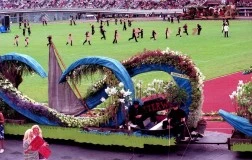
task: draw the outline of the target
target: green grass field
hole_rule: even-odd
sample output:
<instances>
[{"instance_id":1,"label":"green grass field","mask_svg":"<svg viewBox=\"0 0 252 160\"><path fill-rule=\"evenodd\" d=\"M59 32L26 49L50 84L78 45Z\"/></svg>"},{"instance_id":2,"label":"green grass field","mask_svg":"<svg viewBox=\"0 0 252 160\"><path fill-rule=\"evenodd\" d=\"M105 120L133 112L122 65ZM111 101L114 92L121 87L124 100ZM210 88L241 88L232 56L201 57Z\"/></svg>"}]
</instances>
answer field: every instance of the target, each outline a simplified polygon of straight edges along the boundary
<instances>
[{"instance_id":1,"label":"green grass field","mask_svg":"<svg viewBox=\"0 0 252 160\"><path fill-rule=\"evenodd\" d=\"M107 41L100 40L99 24L95 22L91 22L96 26L96 32L91 41L92 45L90 47L88 44L82 45L85 32L91 30L90 22L77 22L77 26L70 26L68 22L50 23L44 27L40 24L31 24L31 30L30 43L29 47L24 47L24 38L22 35L22 29L18 29L17 23L11 26L11 33L0 34L0 55L11 52L15 52L29 55L39 62L47 72L48 68L48 57L47 36L52 34L54 43L66 66L68 66L77 60L89 56L104 56L120 60L126 59L146 49L151 50L159 49L163 50L168 47L173 50L181 52L190 56L206 77L206 79L210 79L242 70L247 68L251 65L252 55L252 21L237 21L239 20L230 21L230 38L224 38L221 32L222 21L182 21L179 25L178 23L170 24L169 22L157 21L133 21L132 27L123 32L122 25L116 25L111 22L109 27L105 26ZM27 76L21 85L20 90L35 100L42 102L47 102L47 79L43 79L36 76ZM137 43L128 40L131 36L132 28L139 28L144 28L144 38ZM154 78L161 79L167 78L167 74L156 72L153 72L137 76L137 79L143 79L147 81ZM186 22L188 26L189 36L182 34L182 37L176 37L178 26L182 27ZM191 36L192 30L199 23L203 27L201 36ZM118 29L120 37L118 44L112 45L114 30ZM66 46L67 37L70 32L73 36L73 46ZM150 40L151 32L154 28L158 34L157 41ZM172 32L171 36L167 41L165 38L165 30L167 26ZM19 48L13 45L14 35L19 35ZM80 84L80 90L86 90L87 84Z\"/></svg>"}]
</instances>

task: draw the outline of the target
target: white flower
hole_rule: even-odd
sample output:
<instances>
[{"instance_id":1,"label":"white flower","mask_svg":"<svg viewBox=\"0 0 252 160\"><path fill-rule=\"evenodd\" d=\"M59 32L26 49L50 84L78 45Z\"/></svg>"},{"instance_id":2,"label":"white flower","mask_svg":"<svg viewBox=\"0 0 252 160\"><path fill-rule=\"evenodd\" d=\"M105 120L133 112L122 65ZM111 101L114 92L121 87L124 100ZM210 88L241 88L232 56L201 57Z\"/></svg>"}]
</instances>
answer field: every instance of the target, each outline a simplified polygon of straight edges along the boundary
<instances>
[{"instance_id":1,"label":"white flower","mask_svg":"<svg viewBox=\"0 0 252 160\"><path fill-rule=\"evenodd\" d=\"M110 95L115 95L117 92L117 90L114 86L110 91Z\"/></svg>"},{"instance_id":2,"label":"white flower","mask_svg":"<svg viewBox=\"0 0 252 160\"><path fill-rule=\"evenodd\" d=\"M125 103L125 99L119 99L119 102L124 103Z\"/></svg>"},{"instance_id":3,"label":"white flower","mask_svg":"<svg viewBox=\"0 0 252 160\"><path fill-rule=\"evenodd\" d=\"M119 87L124 87L124 85L121 81L119 84Z\"/></svg>"},{"instance_id":4,"label":"white flower","mask_svg":"<svg viewBox=\"0 0 252 160\"><path fill-rule=\"evenodd\" d=\"M243 83L244 85L243 80L239 80L238 86L239 85L243 85Z\"/></svg>"},{"instance_id":5,"label":"white flower","mask_svg":"<svg viewBox=\"0 0 252 160\"><path fill-rule=\"evenodd\" d=\"M234 99L234 95L232 94L228 96L231 98L229 99L233 100Z\"/></svg>"},{"instance_id":6,"label":"white flower","mask_svg":"<svg viewBox=\"0 0 252 160\"><path fill-rule=\"evenodd\" d=\"M103 96L100 100L102 102L104 102L106 100Z\"/></svg>"},{"instance_id":7,"label":"white flower","mask_svg":"<svg viewBox=\"0 0 252 160\"><path fill-rule=\"evenodd\" d=\"M105 90L106 93L109 94L111 89L112 88L107 87Z\"/></svg>"},{"instance_id":8,"label":"white flower","mask_svg":"<svg viewBox=\"0 0 252 160\"><path fill-rule=\"evenodd\" d=\"M123 97L126 97L131 95L133 93L129 91L129 88L123 95Z\"/></svg>"}]
</instances>

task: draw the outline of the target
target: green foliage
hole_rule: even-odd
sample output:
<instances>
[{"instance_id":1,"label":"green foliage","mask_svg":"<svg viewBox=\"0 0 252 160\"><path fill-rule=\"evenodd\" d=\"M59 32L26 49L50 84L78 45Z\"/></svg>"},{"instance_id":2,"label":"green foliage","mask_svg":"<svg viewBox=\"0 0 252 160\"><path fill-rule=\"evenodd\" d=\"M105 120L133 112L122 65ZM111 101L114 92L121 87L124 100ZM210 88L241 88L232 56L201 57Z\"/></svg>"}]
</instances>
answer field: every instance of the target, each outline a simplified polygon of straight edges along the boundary
<instances>
[{"instance_id":1,"label":"green foliage","mask_svg":"<svg viewBox=\"0 0 252 160\"><path fill-rule=\"evenodd\" d=\"M167 88L168 100L170 102L174 105L177 106L175 105L179 106L184 103L185 103L186 99L187 101L188 96L185 90L181 88L176 85L174 85L172 86Z\"/></svg>"}]
</instances>

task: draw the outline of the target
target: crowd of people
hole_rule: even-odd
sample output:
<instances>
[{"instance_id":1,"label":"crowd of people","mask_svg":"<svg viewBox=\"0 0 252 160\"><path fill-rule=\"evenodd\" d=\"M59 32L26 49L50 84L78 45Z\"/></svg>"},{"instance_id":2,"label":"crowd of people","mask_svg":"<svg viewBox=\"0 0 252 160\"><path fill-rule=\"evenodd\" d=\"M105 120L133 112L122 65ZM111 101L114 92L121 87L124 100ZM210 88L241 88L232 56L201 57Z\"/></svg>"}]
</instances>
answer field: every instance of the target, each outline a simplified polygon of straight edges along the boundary
<instances>
[{"instance_id":1,"label":"crowd of people","mask_svg":"<svg viewBox=\"0 0 252 160\"><path fill-rule=\"evenodd\" d=\"M61 8L90 8L111 9L133 9L142 10L163 9L167 9L182 8L187 5L190 4L190 0L164 0L160 1L150 0L33 0L29 1L17 0L0 0L0 9L40 9Z\"/></svg>"},{"instance_id":2,"label":"crowd of people","mask_svg":"<svg viewBox=\"0 0 252 160\"><path fill-rule=\"evenodd\" d=\"M235 5L238 7L252 7L252 1L246 0L240 0L238 1L237 1Z\"/></svg>"}]
</instances>

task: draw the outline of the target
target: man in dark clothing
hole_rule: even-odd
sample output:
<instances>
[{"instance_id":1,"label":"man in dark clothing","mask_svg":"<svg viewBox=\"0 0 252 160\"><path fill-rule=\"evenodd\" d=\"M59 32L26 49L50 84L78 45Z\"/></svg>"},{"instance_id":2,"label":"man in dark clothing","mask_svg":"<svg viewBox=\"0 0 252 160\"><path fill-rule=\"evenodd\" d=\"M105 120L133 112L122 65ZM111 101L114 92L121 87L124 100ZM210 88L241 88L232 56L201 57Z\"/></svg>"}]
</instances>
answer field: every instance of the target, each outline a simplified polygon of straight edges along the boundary
<instances>
[{"instance_id":1,"label":"man in dark clothing","mask_svg":"<svg viewBox=\"0 0 252 160\"><path fill-rule=\"evenodd\" d=\"M27 27L28 33L29 37L31 34L31 30L30 26Z\"/></svg>"},{"instance_id":2,"label":"man in dark clothing","mask_svg":"<svg viewBox=\"0 0 252 160\"><path fill-rule=\"evenodd\" d=\"M163 123L163 127L164 129L167 128L168 123L171 128L172 133L175 137L183 140L184 138L184 126L186 117L186 113L181 109L180 109L178 105L175 105L168 114L167 117L167 121L164 121Z\"/></svg>"},{"instance_id":3,"label":"man in dark clothing","mask_svg":"<svg viewBox=\"0 0 252 160\"><path fill-rule=\"evenodd\" d=\"M108 27L109 25L109 20L106 20L106 23Z\"/></svg>"},{"instance_id":4,"label":"man in dark clothing","mask_svg":"<svg viewBox=\"0 0 252 160\"><path fill-rule=\"evenodd\" d=\"M140 29L140 33L139 31L140 34L140 37L143 38L143 29Z\"/></svg>"},{"instance_id":5,"label":"man in dark clothing","mask_svg":"<svg viewBox=\"0 0 252 160\"><path fill-rule=\"evenodd\" d=\"M26 30L27 29L23 28L23 36L27 35L26 34Z\"/></svg>"},{"instance_id":6,"label":"man in dark clothing","mask_svg":"<svg viewBox=\"0 0 252 160\"><path fill-rule=\"evenodd\" d=\"M115 18L115 25L117 25L118 20L119 19Z\"/></svg>"},{"instance_id":7,"label":"man in dark clothing","mask_svg":"<svg viewBox=\"0 0 252 160\"><path fill-rule=\"evenodd\" d=\"M184 33L188 35L187 27L188 28L187 24L186 23L183 27L184 31Z\"/></svg>"},{"instance_id":8,"label":"man in dark clothing","mask_svg":"<svg viewBox=\"0 0 252 160\"><path fill-rule=\"evenodd\" d=\"M133 29L132 32L132 37L127 40L130 41L131 39L135 39L135 42L138 42L137 39L136 33L137 34L135 29Z\"/></svg>"},{"instance_id":9,"label":"man in dark clothing","mask_svg":"<svg viewBox=\"0 0 252 160\"><path fill-rule=\"evenodd\" d=\"M115 30L114 36L113 45L115 42L116 44L119 36L119 35L117 30Z\"/></svg>"},{"instance_id":10,"label":"man in dark clothing","mask_svg":"<svg viewBox=\"0 0 252 160\"><path fill-rule=\"evenodd\" d=\"M178 34L177 32L176 36L180 36L181 38L181 27L178 28Z\"/></svg>"},{"instance_id":11,"label":"man in dark clothing","mask_svg":"<svg viewBox=\"0 0 252 160\"><path fill-rule=\"evenodd\" d=\"M132 20L128 20L128 27L131 27L132 25Z\"/></svg>"},{"instance_id":12,"label":"man in dark clothing","mask_svg":"<svg viewBox=\"0 0 252 160\"><path fill-rule=\"evenodd\" d=\"M129 112L129 119L133 124L138 125L141 129L145 129L144 123L142 122L146 119L144 119L143 110L141 106L140 106L138 101L134 101L133 104L134 105L130 107Z\"/></svg>"},{"instance_id":13,"label":"man in dark clothing","mask_svg":"<svg viewBox=\"0 0 252 160\"><path fill-rule=\"evenodd\" d=\"M91 30L93 36L95 32L94 25L91 25Z\"/></svg>"},{"instance_id":14,"label":"man in dark clothing","mask_svg":"<svg viewBox=\"0 0 252 160\"><path fill-rule=\"evenodd\" d=\"M123 31L126 31L127 29L126 25L126 21L124 19L123 26Z\"/></svg>"},{"instance_id":15,"label":"man in dark clothing","mask_svg":"<svg viewBox=\"0 0 252 160\"><path fill-rule=\"evenodd\" d=\"M171 23L174 23L174 18L175 17L171 16Z\"/></svg>"},{"instance_id":16,"label":"man in dark clothing","mask_svg":"<svg viewBox=\"0 0 252 160\"><path fill-rule=\"evenodd\" d=\"M104 30L102 26L101 32L102 36L101 39L107 40L106 39L106 38L105 31L106 33L105 28Z\"/></svg>"},{"instance_id":17,"label":"man in dark clothing","mask_svg":"<svg viewBox=\"0 0 252 160\"><path fill-rule=\"evenodd\" d=\"M200 35L200 33L202 29L202 28L198 23L197 25L198 35Z\"/></svg>"},{"instance_id":18,"label":"man in dark clothing","mask_svg":"<svg viewBox=\"0 0 252 160\"><path fill-rule=\"evenodd\" d=\"M152 32L152 37L149 38L152 39L156 40L156 33L154 29Z\"/></svg>"},{"instance_id":19,"label":"man in dark clothing","mask_svg":"<svg viewBox=\"0 0 252 160\"><path fill-rule=\"evenodd\" d=\"M178 15L177 18L177 22L180 23L180 15Z\"/></svg>"}]
</instances>

